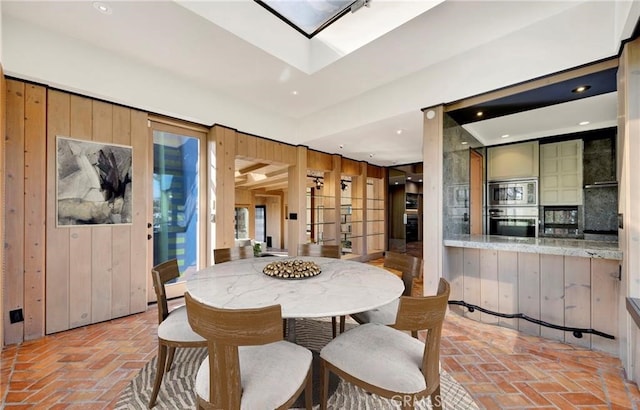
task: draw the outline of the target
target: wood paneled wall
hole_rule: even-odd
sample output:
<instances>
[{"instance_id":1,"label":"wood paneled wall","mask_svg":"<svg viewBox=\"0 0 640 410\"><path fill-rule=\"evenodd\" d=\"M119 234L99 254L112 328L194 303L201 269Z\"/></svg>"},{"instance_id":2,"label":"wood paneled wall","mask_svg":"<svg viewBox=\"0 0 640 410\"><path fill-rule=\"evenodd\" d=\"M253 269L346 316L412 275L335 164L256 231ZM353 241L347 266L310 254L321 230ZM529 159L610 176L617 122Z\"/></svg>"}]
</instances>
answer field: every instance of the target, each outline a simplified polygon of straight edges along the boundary
<instances>
[{"instance_id":1,"label":"wood paneled wall","mask_svg":"<svg viewBox=\"0 0 640 410\"><path fill-rule=\"evenodd\" d=\"M24 321L11 324L8 313L3 315L6 345L38 338L44 336L45 316L45 238L44 234L45 220L46 138L46 91L44 87L8 79L6 92L7 116L5 148L6 152L5 163L6 183L4 200L5 212L5 298L3 312L22 310Z\"/></svg>"},{"instance_id":2,"label":"wood paneled wall","mask_svg":"<svg viewBox=\"0 0 640 410\"><path fill-rule=\"evenodd\" d=\"M637 74L640 70L640 37L625 44L620 59L618 74L618 122L617 145L617 175L619 182L618 210L622 224L619 228L619 245L624 255L622 266L622 289L619 307L621 313L620 332L627 342L621 353L621 359L631 379L640 383L640 332L626 310L624 297L640 297L640 217L640 162L638 158L640 154L640 101L637 97L640 93L640 78Z\"/></svg>"},{"instance_id":3,"label":"wood paneled wall","mask_svg":"<svg viewBox=\"0 0 640 410\"><path fill-rule=\"evenodd\" d=\"M152 205L148 195L150 146L147 127L148 118L146 113L115 105L49 89L47 109L47 129L46 242L46 333L51 333L102 321L146 310L146 287L149 270L147 258L147 239L148 207ZM133 155L132 192L133 223L129 225L57 227L56 202L56 136L64 136L77 139L131 146Z\"/></svg>"},{"instance_id":4,"label":"wood paneled wall","mask_svg":"<svg viewBox=\"0 0 640 410\"><path fill-rule=\"evenodd\" d=\"M0 309L3 313L3 317L6 311L4 303L4 293L5 291L4 280L5 270L4 272L5 262L4 250L5 238L4 222L5 208L4 202L5 194L5 175L4 171L5 167L5 144L0 142L0 198L3 198L0 201L0 237L2 240L0 247ZM3 71L2 65L0 63L0 131L2 136L6 138L6 94L6 82ZM0 320L0 350L4 345L4 331L5 323Z\"/></svg>"},{"instance_id":5,"label":"wood paneled wall","mask_svg":"<svg viewBox=\"0 0 640 410\"><path fill-rule=\"evenodd\" d=\"M296 165L298 160L297 147L287 144L253 136L220 125L216 125L211 128L209 135L209 144L213 147L211 157L212 162L210 179L211 185L209 189L212 197L216 199L211 211L215 216L215 239L210 242L210 253L208 263L213 263L213 255L214 243L216 248L234 247L234 211L236 203L235 176L235 158L242 158L252 160L259 160L266 163ZM254 211L253 206L254 202L253 198L250 202L252 216ZM290 180L290 186L294 186L294 182Z\"/></svg>"},{"instance_id":6,"label":"wood paneled wall","mask_svg":"<svg viewBox=\"0 0 640 410\"><path fill-rule=\"evenodd\" d=\"M495 312L506 314L523 313L529 317L562 326L596 330L618 337L618 306L620 283L617 277L619 261L613 260L481 249L445 247L445 269L442 275L451 282L451 300L461 300ZM521 319L503 318L477 311L471 312L459 306L452 305L451 309L475 320L516 329L525 333L562 341L618 355L619 341L585 333L578 339L570 332L546 327Z\"/></svg>"}]
</instances>

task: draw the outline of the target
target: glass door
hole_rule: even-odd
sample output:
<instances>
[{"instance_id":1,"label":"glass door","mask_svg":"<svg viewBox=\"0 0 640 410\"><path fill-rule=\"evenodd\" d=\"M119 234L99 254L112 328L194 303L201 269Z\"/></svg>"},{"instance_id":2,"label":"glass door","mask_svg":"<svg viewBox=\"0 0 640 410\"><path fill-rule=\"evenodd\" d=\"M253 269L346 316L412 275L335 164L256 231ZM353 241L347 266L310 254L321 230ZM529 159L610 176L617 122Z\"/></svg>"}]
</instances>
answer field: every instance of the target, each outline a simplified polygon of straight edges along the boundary
<instances>
[{"instance_id":1,"label":"glass door","mask_svg":"<svg viewBox=\"0 0 640 410\"><path fill-rule=\"evenodd\" d=\"M189 130L182 130L156 124L152 129L153 147L153 197L153 266L171 259L176 259L182 275L167 287L167 297L183 296L185 290L184 281L202 266L201 260L205 253L202 248L205 243L203 239L205 227L204 222L203 191L202 186L204 177L202 171L201 148L204 135L195 134ZM152 287L149 293L153 293Z\"/></svg>"}]
</instances>

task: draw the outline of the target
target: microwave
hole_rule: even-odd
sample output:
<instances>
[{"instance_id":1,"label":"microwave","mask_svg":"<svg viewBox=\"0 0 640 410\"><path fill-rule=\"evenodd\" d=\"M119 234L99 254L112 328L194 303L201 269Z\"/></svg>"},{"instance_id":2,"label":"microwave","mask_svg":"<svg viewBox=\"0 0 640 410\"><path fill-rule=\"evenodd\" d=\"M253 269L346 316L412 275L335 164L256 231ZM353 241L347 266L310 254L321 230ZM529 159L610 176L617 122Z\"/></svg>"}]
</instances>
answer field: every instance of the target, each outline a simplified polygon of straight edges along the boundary
<instances>
[{"instance_id":1,"label":"microwave","mask_svg":"<svg viewBox=\"0 0 640 410\"><path fill-rule=\"evenodd\" d=\"M529 180L499 181L488 183L488 192L487 197L489 206L528 206L530 207L538 205L538 179L527 179Z\"/></svg>"}]
</instances>

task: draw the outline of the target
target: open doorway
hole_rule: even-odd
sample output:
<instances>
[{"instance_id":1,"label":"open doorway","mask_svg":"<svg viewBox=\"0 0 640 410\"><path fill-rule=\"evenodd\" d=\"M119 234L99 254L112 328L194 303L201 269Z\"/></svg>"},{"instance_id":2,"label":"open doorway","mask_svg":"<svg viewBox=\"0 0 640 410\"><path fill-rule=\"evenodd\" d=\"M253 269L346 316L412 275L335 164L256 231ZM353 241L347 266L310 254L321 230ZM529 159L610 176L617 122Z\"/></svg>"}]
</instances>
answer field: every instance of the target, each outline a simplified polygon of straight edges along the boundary
<instances>
[{"instance_id":1,"label":"open doorway","mask_svg":"<svg viewBox=\"0 0 640 410\"><path fill-rule=\"evenodd\" d=\"M273 246L267 240L267 224L266 205L255 205L255 240L260 242L265 243L268 248Z\"/></svg>"}]
</instances>

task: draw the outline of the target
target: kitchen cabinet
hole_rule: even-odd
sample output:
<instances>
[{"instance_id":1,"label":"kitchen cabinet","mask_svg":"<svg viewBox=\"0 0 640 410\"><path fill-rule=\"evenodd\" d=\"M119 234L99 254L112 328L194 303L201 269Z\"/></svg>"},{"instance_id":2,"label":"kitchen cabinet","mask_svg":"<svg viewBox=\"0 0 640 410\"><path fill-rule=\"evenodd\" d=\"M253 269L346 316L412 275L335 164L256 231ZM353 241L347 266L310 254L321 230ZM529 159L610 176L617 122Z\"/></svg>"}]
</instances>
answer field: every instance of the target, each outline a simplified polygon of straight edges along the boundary
<instances>
[{"instance_id":1,"label":"kitchen cabinet","mask_svg":"<svg viewBox=\"0 0 640 410\"><path fill-rule=\"evenodd\" d=\"M540 205L582 205L583 199L582 193L583 177L582 161L583 143L582 139L574 139L574 140L545 144L540 145Z\"/></svg>"},{"instance_id":2,"label":"kitchen cabinet","mask_svg":"<svg viewBox=\"0 0 640 410\"><path fill-rule=\"evenodd\" d=\"M487 148L487 175L488 181L529 178L537 178L539 175L539 146L538 141L532 141L521 143L492 147Z\"/></svg>"}]
</instances>

